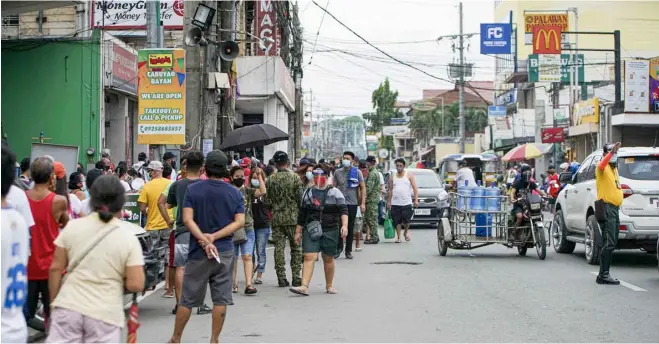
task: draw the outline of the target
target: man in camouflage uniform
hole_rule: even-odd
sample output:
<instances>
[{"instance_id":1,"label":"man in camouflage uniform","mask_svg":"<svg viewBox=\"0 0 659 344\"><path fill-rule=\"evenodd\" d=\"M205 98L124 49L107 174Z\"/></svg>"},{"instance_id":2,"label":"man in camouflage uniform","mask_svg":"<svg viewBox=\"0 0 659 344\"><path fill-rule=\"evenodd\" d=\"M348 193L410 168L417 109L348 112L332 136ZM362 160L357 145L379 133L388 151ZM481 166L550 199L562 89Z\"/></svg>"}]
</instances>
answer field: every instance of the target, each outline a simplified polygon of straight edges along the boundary
<instances>
[{"instance_id":1,"label":"man in camouflage uniform","mask_svg":"<svg viewBox=\"0 0 659 344\"><path fill-rule=\"evenodd\" d=\"M284 249L286 240L288 240L290 247L290 261L292 276L292 285L298 288L301 284L301 278L300 274L303 258L301 246L296 243L295 236L298 212L301 201L303 185L300 177L288 168L289 162L288 156L285 152L277 151L274 155L273 159L278 171L272 174L267 181L266 187L268 191L265 197L266 202L270 207L272 215L272 238L275 243L275 267L279 287L286 287L290 285L286 278Z\"/></svg>"},{"instance_id":2,"label":"man in camouflage uniform","mask_svg":"<svg viewBox=\"0 0 659 344\"><path fill-rule=\"evenodd\" d=\"M366 158L369 165L369 171L368 176L366 179L366 209L364 217L364 222L368 228L371 237L363 243L367 244L379 244L378 225L377 219L378 215L378 208L380 200L382 188L379 172L376 166L376 160L374 156L370 156Z\"/></svg>"}]
</instances>

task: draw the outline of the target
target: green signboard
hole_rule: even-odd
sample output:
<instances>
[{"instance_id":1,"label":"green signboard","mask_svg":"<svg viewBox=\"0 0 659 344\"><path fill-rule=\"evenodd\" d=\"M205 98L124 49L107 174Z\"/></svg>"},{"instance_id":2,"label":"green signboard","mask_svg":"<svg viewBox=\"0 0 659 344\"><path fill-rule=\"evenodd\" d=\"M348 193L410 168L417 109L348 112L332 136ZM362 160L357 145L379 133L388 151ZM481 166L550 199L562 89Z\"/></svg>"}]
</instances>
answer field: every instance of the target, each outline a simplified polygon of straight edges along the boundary
<instances>
[{"instance_id":1,"label":"green signboard","mask_svg":"<svg viewBox=\"0 0 659 344\"><path fill-rule=\"evenodd\" d=\"M368 152L369 151L376 151L378 143L376 142L367 142L366 144Z\"/></svg>"},{"instance_id":2,"label":"green signboard","mask_svg":"<svg viewBox=\"0 0 659 344\"><path fill-rule=\"evenodd\" d=\"M140 226L141 214L139 206L137 202L138 196L139 198L139 193L126 193L126 201L124 207L124 213L128 216L124 216L124 220Z\"/></svg>"},{"instance_id":3,"label":"green signboard","mask_svg":"<svg viewBox=\"0 0 659 344\"><path fill-rule=\"evenodd\" d=\"M578 79L580 83L585 81L584 64L584 54L578 54L577 61L574 61L574 55L565 54L561 54L560 61L561 67L560 65L561 81L563 83L570 83L570 68L572 68L578 64ZM539 82L539 58L537 54L530 54L528 60L528 82ZM570 61L570 56L572 56L572 61Z\"/></svg>"}]
</instances>

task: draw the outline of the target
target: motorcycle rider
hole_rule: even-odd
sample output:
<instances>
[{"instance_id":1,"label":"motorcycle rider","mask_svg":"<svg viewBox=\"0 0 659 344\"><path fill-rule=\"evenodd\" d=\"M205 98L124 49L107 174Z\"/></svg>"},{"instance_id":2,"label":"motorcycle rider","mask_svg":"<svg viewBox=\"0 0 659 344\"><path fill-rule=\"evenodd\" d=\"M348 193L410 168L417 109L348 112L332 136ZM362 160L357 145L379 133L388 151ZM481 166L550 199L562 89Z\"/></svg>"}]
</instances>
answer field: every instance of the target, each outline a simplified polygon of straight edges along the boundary
<instances>
[{"instance_id":1,"label":"motorcycle rider","mask_svg":"<svg viewBox=\"0 0 659 344\"><path fill-rule=\"evenodd\" d=\"M536 190L541 196L546 197L545 192L540 189L536 182L532 180L531 173L531 167L527 164L521 164L520 169L520 174L519 176L512 185L512 189L510 195L510 199L513 204L513 208L512 213L515 217L515 227L521 227L524 219L523 210L521 205L519 205L517 201L519 197L518 192L525 190ZM516 230L516 239L519 235L519 231Z\"/></svg>"}]
</instances>

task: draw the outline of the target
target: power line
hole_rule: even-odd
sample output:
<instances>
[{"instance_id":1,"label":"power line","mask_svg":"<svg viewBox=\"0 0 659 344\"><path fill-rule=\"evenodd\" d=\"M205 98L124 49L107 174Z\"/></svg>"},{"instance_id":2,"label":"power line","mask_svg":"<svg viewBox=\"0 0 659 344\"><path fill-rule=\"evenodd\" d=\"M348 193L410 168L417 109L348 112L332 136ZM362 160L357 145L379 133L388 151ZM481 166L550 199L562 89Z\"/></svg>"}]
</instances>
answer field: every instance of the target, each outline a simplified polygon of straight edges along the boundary
<instances>
[{"instance_id":1,"label":"power line","mask_svg":"<svg viewBox=\"0 0 659 344\"><path fill-rule=\"evenodd\" d=\"M324 21L325 16L327 12L324 12L322 17L317 31L313 48L309 62L309 64L311 64L313 59L313 55L314 55L316 49L316 45L319 37L320 31L321 28ZM327 0L326 5L327 8L330 0Z\"/></svg>"}]
</instances>

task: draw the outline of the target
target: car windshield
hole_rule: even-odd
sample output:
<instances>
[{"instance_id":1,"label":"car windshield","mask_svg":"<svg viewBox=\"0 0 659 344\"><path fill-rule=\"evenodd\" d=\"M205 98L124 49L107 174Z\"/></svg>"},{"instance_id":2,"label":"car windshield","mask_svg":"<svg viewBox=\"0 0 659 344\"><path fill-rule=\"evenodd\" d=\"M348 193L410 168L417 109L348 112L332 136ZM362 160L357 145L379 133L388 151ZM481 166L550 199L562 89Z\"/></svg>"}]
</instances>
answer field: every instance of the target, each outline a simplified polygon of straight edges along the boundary
<instances>
[{"instance_id":1,"label":"car windshield","mask_svg":"<svg viewBox=\"0 0 659 344\"><path fill-rule=\"evenodd\" d=\"M441 182L438 177L435 173L422 173L409 171L414 176L416 183L417 187L423 189L442 188Z\"/></svg>"},{"instance_id":2,"label":"car windshield","mask_svg":"<svg viewBox=\"0 0 659 344\"><path fill-rule=\"evenodd\" d=\"M618 170L621 177L634 180L659 180L659 156L639 156L635 157L626 157L618 159Z\"/></svg>"}]
</instances>

